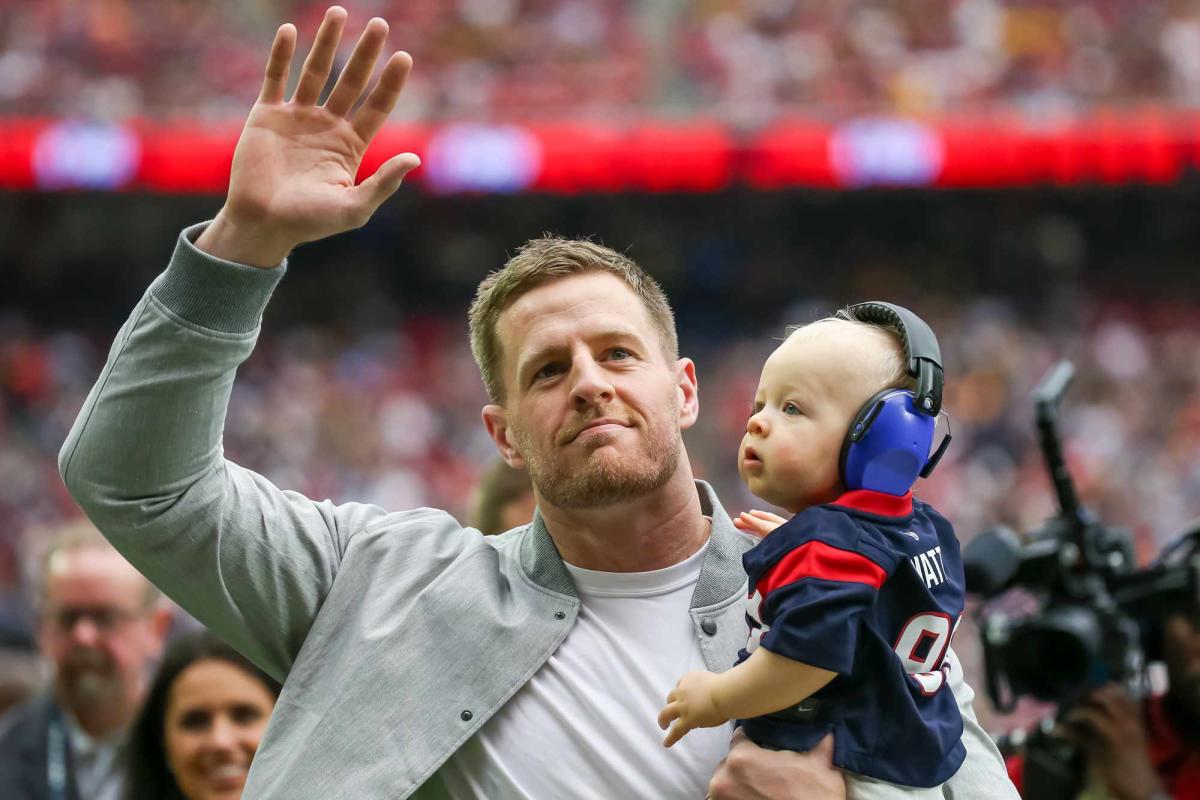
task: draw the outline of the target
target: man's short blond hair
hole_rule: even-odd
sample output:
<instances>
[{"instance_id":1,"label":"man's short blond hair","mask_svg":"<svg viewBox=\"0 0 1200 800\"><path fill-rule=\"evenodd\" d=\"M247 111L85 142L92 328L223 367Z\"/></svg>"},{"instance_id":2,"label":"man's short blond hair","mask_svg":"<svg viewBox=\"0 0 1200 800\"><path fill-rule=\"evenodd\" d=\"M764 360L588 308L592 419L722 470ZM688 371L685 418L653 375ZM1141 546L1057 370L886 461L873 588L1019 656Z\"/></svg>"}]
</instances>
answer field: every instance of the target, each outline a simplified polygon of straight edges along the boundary
<instances>
[{"instance_id":1,"label":"man's short blond hair","mask_svg":"<svg viewBox=\"0 0 1200 800\"><path fill-rule=\"evenodd\" d=\"M30 545L34 555L33 580L33 596L39 609L44 608L50 572L56 557L64 553L88 549L97 549L119 554L99 530L86 518L80 517L54 527L36 528L27 531L26 540ZM161 594L155 586L143 577L145 584L144 608L149 608L161 598Z\"/></svg>"},{"instance_id":2,"label":"man's short blond hair","mask_svg":"<svg viewBox=\"0 0 1200 800\"><path fill-rule=\"evenodd\" d=\"M502 365L504 356L497 332L499 317L517 299L533 289L558 279L579 274L606 272L620 278L637 296L645 308L659 338L664 355L672 362L678 358L678 341L673 314L665 294L657 282L630 258L603 245L585 240L573 240L549 235L526 242L500 269L489 274L480 284L469 312L469 326L472 352L489 396L494 403L503 403L505 399Z\"/></svg>"}]
</instances>

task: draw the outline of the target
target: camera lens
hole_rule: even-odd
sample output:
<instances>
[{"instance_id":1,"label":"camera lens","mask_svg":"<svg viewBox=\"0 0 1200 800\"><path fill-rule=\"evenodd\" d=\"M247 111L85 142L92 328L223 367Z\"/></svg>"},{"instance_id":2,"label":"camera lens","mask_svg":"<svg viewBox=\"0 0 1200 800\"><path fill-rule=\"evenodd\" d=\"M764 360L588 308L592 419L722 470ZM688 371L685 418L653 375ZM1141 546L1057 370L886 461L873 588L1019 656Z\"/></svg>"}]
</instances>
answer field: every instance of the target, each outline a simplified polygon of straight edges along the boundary
<instances>
[{"instance_id":1,"label":"camera lens","mask_svg":"<svg viewBox=\"0 0 1200 800\"><path fill-rule=\"evenodd\" d=\"M1095 610L1080 606L1064 606L1049 610L1042 618L1028 622L1014 630L1005 650L1004 657L1014 689L1048 702L1061 702L1095 682L1097 671L1104 673L1101 622Z\"/></svg>"}]
</instances>

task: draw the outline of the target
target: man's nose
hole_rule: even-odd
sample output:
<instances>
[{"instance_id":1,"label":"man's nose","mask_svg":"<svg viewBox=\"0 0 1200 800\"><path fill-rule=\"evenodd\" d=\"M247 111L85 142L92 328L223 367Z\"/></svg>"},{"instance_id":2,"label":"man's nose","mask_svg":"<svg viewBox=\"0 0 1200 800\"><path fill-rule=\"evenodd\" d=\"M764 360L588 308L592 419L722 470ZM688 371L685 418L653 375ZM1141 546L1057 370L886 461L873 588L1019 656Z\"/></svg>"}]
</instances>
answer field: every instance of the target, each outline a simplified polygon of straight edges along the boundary
<instances>
[{"instance_id":1,"label":"man's nose","mask_svg":"<svg viewBox=\"0 0 1200 800\"><path fill-rule=\"evenodd\" d=\"M99 628L94 620L90 617L86 615L82 615L75 622L70 631L71 638L72 642L78 646L85 647L94 647L98 644L100 637Z\"/></svg>"},{"instance_id":2,"label":"man's nose","mask_svg":"<svg viewBox=\"0 0 1200 800\"><path fill-rule=\"evenodd\" d=\"M614 396L614 389L605 371L593 358L578 358L573 366L572 398L577 406L597 405L611 401Z\"/></svg>"}]
</instances>

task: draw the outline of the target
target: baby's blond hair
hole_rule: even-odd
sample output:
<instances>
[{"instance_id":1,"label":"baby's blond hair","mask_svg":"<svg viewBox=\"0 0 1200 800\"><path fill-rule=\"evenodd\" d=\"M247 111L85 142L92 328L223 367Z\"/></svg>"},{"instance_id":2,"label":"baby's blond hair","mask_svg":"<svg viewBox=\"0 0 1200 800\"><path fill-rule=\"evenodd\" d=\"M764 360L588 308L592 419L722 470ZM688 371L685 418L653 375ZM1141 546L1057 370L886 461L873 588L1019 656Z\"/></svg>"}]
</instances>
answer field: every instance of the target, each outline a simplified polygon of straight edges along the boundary
<instances>
[{"instance_id":1,"label":"baby's blond hair","mask_svg":"<svg viewBox=\"0 0 1200 800\"><path fill-rule=\"evenodd\" d=\"M817 337L830 334L851 332L868 336L878 341L881 346L868 348L869 356L858 364L847 364L847 370L861 379L856 392L862 394L863 402L880 391L892 388L916 390L916 379L908 373L900 331L893 326L865 322L852 318L846 311L840 311L835 314L801 325L789 326L785 332L785 341L794 337Z\"/></svg>"}]
</instances>

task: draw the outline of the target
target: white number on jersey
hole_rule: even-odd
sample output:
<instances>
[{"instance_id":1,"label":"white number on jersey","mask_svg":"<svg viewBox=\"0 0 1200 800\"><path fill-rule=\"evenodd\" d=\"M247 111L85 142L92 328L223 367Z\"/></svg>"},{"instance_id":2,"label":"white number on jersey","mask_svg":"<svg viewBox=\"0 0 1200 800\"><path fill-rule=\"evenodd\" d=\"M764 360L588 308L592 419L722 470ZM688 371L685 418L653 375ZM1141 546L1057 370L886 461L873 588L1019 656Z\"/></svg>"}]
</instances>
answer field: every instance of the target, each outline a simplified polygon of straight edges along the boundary
<instances>
[{"instance_id":1,"label":"white number on jersey","mask_svg":"<svg viewBox=\"0 0 1200 800\"><path fill-rule=\"evenodd\" d=\"M905 669L918 683L923 694L929 696L935 694L946 682L949 665L942 663L958 623L952 623L948 615L936 612L915 615L906 624L898 637L894 648ZM917 655L922 649L925 653L924 657ZM929 639L928 650L923 650Z\"/></svg>"}]
</instances>

